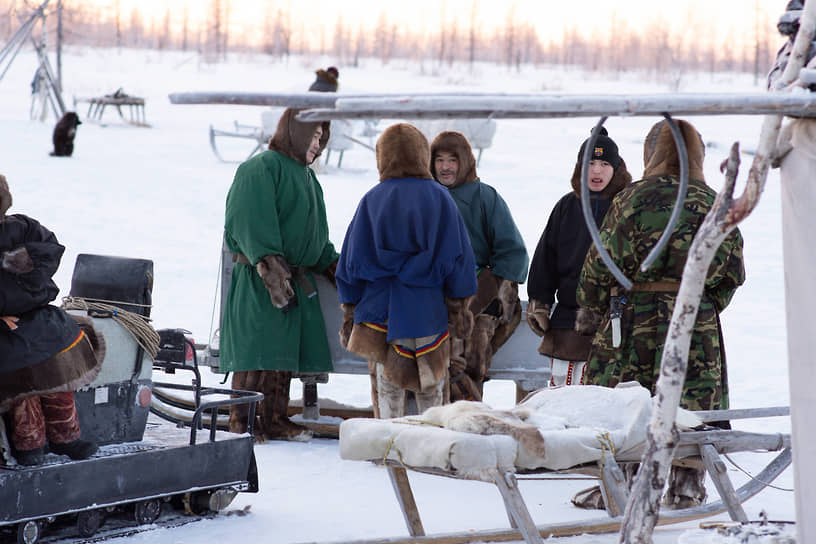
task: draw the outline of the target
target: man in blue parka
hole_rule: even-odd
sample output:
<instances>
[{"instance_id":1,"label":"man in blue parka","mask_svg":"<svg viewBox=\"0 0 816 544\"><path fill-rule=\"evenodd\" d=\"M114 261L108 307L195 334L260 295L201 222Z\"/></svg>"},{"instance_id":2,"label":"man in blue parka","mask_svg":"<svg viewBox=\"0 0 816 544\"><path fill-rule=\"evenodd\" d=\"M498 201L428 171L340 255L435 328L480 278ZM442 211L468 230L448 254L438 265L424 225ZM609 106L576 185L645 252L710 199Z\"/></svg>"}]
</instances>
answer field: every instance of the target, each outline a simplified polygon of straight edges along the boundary
<instances>
[{"instance_id":1,"label":"man in blue parka","mask_svg":"<svg viewBox=\"0 0 816 544\"><path fill-rule=\"evenodd\" d=\"M414 391L419 412L446 401L450 345L449 336L466 336L473 327L473 319L467 307L467 298L476 292L475 261L464 223L449 193L433 180L428 169L430 154L427 140L418 129L408 124L397 124L386 129L377 142L376 153L380 182L364 195L347 230L336 272L338 291L344 314L341 342L345 348L368 359L372 378L372 398L377 416L384 418L404 416L405 390Z\"/></svg>"}]
</instances>

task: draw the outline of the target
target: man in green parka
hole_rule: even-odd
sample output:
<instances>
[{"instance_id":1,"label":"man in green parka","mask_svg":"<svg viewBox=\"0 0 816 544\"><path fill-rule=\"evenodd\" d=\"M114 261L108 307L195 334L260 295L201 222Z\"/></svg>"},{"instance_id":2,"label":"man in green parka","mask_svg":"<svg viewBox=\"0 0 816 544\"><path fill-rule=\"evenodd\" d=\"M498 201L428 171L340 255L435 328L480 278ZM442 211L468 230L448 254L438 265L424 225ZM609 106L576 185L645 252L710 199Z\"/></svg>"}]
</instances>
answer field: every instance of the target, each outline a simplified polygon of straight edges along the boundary
<instances>
[{"instance_id":1,"label":"man in green parka","mask_svg":"<svg viewBox=\"0 0 816 544\"><path fill-rule=\"evenodd\" d=\"M322 190L310 165L321 154L329 137L329 123L303 123L295 120L298 110L286 109L266 151L246 161L238 167L226 201L225 240L235 262L222 321L220 370L233 372L232 388L258 391L264 394L255 434L260 438L302 441L312 438L309 429L290 421L287 416L292 372L326 372L332 370L331 356L313 274L326 274L333 283L338 254L329 239L329 232ZM230 431L240 433L246 432L248 408L243 406L231 406Z\"/></svg>"},{"instance_id":2,"label":"man in green parka","mask_svg":"<svg viewBox=\"0 0 816 544\"><path fill-rule=\"evenodd\" d=\"M524 242L507 205L494 188L480 180L476 171L476 162L469 142L463 134L453 131L443 131L432 141L430 170L436 181L448 188L467 228L477 267L478 285L477 292L468 305L475 318L473 330L467 338L453 338L450 369L450 400L482 400L483 386L494 353L506 342L520 322L522 310L518 294L518 284L526 281L529 259Z\"/></svg>"},{"instance_id":3,"label":"man in green parka","mask_svg":"<svg viewBox=\"0 0 816 544\"><path fill-rule=\"evenodd\" d=\"M586 256L580 276L576 297L580 307L576 321L576 330L594 335L585 373L586 383L612 387L623 381L636 381L653 392L659 375L663 348L688 252L695 235L715 200L717 193L704 182L703 165L705 147L699 133L687 121L678 121L688 153L689 187L678 223L661 255L646 272L639 267L657 242L670 217L679 186L680 164L673 137L666 121L661 121L652 127L644 143L644 178L621 191L614 200L600 230L601 241L614 261L634 284L628 292L620 288L593 245ZM743 239L736 228L721 244L709 268L692 336L681 407L691 410L728 409L728 387L724 345L719 315L729 303L736 289L744 282ZM665 502L671 507L682 508L700 504L705 497L704 469L673 467ZM610 309L613 302L619 322L614 324Z\"/></svg>"}]
</instances>

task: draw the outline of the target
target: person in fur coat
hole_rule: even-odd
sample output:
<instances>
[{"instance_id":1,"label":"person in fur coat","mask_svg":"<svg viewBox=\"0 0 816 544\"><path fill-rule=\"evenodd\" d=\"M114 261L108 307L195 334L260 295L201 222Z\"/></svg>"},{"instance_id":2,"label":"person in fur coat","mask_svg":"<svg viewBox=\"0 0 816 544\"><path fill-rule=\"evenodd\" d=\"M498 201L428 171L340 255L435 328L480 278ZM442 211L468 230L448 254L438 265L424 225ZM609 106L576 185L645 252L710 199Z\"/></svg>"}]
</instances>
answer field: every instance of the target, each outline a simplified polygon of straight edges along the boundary
<instances>
[{"instance_id":1,"label":"person in fur coat","mask_svg":"<svg viewBox=\"0 0 816 544\"><path fill-rule=\"evenodd\" d=\"M343 309L343 322L340 334L342 347L367 359L374 377L372 399L378 417L389 418L405 415L406 390L414 391L419 412L447 401L448 368L450 356L450 336L465 337L472 331L473 319L466 300L476 292L475 261L465 225L448 191L433 180L429 171L430 152L427 140L415 126L402 123L387 128L376 143L376 157L380 183L366 193L360 202L346 233L336 274L339 298Z\"/></svg>"},{"instance_id":2,"label":"person in fur coat","mask_svg":"<svg viewBox=\"0 0 816 544\"><path fill-rule=\"evenodd\" d=\"M574 327L578 306L576 295L579 273L592 241L583 216L581 201L581 166L588 139L581 144L571 179L572 190L561 198L554 207L539 241L532 260L527 288L528 296L527 321L530 327L542 340L538 351L546 358L551 370L551 386L583 384L584 369L592 340L575 332ZM615 195L631 183L632 178L615 142L609 136L604 127L596 140L589 168L590 207L596 226L600 227Z\"/></svg>"},{"instance_id":3,"label":"person in fur coat","mask_svg":"<svg viewBox=\"0 0 816 544\"><path fill-rule=\"evenodd\" d=\"M233 372L232 389L258 391L264 394L255 428L256 438L303 441L311 439L311 430L290 421L287 414L293 372L327 372L333 370L331 355L313 273L325 274L332 282L338 254L329 239L329 231L322 189L310 165L319 157L329 138L329 122L307 123L296 121L297 109L286 109L282 115L268 150L242 163L237 170L226 200L224 238L235 263L225 304L221 336L220 369ZM233 405L230 412L230 431L238 433L247 432L247 405Z\"/></svg>"},{"instance_id":4,"label":"person in fur coat","mask_svg":"<svg viewBox=\"0 0 816 544\"><path fill-rule=\"evenodd\" d=\"M310 86L308 90L310 91L323 92L337 92L339 85L339 72L337 68L333 66L331 66L326 69L319 69L315 72L316 76L315 80Z\"/></svg>"},{"instance_id":5,"label":"person in fur coat","mask_svg":"<svg viewBox=\"0 0 816 544\"><path fill-rule=\"evenodd\" d=\"M25 465L42 464L47 451L67 455L74 459L85 459L97 450L96 444L82 439L73 391L92 382L98 374L104 355L103 345L90 329L81 328L71 316L61 309L48 303L58 295L58 289L52 278L57 269L65 247L59 244L54 234L34 219L22 214L5 215L12 203L11 194L5 177L0 174L0 414L4 414L10 424L13 453L18 463Z\"/></svg>"},{"instance_id":6,"label":"person in fur coat","mask_svg":"<svg viewBox=\"0 0 816 544\"><path fill-rule=\"evenodd\" d=\"M705 183L703 167L705 146L700 135L688 121L677 121L687 149L689 180L687 195L676 226L659 259L645 272L639 267L659 239L673 210L680 181L680 165L675 143L666 120L654 124L644 141L644 178L620 192L613 202L601 228L601 239L610 256L633 283L631 290L622 293L594 245L588 252L580 274L576 298L581 308L575 321L578 331L591 334L592 344L586 366L586 383L611 387L621 382L636 381L653 392L659 376L663 349L688 253L695 235L715 201L716 192ZM690 410L728 409L728 387L725 349L719 315L729 303L738 287L744 283L743 242L739 229L734 229L719 247L709 267L691 339L688 364L680 407ZM705 470L692 467L672 467L664 502L671 508L684 508L701 504L706 496L704 484ZM610 325L610 299L617 294L625 299L621 313L619 346L613 338ZM727 422L718 422L718 426L727 426Z\"/></svg>"},{"instance_id":7,"label":"person in fur coat","mask_svg":"<svg viewBox=\"0 0 816 544\"><path fill-rule=\"evenodd\" d=\"M474 252L478 285L477 293L468 306L475 319L473 332L466 337L452 339L450 390L451 400L482 400L483 386L494 353L510 337L520 321L522 313L517 284L525 282L529 260L523 239L505 202L493 187L482 182L476 172L476 161L469 143L463 134L453 131L444 131L437 135L431 145L431 173L435 179L449 190L464 220Z\"/></svg>"}]
</instances>

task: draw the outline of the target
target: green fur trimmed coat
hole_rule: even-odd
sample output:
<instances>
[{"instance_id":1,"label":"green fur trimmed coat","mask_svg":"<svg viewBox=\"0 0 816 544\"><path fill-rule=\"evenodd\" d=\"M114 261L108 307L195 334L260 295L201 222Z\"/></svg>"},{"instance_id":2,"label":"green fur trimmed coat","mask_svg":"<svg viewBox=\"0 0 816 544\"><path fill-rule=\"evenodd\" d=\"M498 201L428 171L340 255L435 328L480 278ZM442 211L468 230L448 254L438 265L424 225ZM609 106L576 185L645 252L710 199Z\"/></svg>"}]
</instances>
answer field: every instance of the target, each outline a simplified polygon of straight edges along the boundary
<instances>
[{"instance_id":1,"label":"green fur trimmed coat","mask_svg":"<svg viewBox=\"0 0 816 544\"><path fill-rule=\"evenodd\" d=\"M298 372L323 372L333 370L325 327L317 293L308 298L300 285L293 283L299 304L285 313L273 306L268 292L254 265L266 255L281 255L289 265L307 268L306 279L316 288L311 272L322 272L339 257L330 240L322 189L312 169L298 161L277 151L269 150L245 162L238 169L226 201L225 240L231 252L245 255L252 265L235 262L222 322L220 367L222 371L283 370Z\"/></svg>"}]
</instances>

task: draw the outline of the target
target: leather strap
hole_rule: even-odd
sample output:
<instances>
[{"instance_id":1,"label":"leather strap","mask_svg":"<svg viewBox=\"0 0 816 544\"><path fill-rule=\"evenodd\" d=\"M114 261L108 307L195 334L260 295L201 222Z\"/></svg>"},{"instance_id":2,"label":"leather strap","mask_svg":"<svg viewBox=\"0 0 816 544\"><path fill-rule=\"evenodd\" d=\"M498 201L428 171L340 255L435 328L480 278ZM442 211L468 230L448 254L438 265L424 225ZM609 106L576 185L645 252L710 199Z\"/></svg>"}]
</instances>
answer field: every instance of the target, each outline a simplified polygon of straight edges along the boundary
<instances>
[{"instance_id":1,"label":"leather strap","mask_svg":"<svg viewBox=\"0 0 816 544\"><path fill-rule=\"evenodd\" d=\"M634 283L630 289L626 292L646 292L677 293L679 289L680 283L673 281L659 281L655 282L642 282ZM619 286L615 286L610 289L612 296L619 296L623 290Z\"/></svg>"},{"instance_id":2,"label":"leather strap","mask_svg":"<svg viewBox=\"0 0 816 544\"><path fill-rule=\"evenodd\" d=\"M234 263L239 263L248 265L252 266L252 264L245 255L238 253L234 253L233 252L232 257Z\"/></svg>"}]
</instances>

